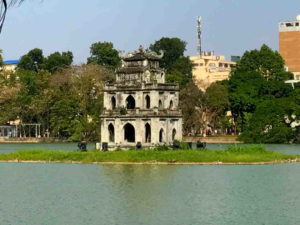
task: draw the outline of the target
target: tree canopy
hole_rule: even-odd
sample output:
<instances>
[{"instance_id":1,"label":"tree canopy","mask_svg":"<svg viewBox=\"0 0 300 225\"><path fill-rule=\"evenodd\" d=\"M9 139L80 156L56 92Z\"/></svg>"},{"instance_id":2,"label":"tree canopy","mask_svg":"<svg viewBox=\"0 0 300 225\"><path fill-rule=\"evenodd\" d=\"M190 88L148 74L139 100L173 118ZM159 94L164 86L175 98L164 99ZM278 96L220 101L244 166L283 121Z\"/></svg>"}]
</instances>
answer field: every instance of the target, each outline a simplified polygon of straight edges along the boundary
<instances>
[{"instance_id":1,"label":"tree canopy","mask_svg":"<svg viewBox=\"0 0 300 225\"><path fill-rule=\"evenodd\" d=\"M92 44L90 48L90 52L91 56L87 59L87 63L95 63L99 65L104 66L108 68L114 69L118 67L120 65L121 59L119 56L119 52L116 50L111 42L97 42Z\"/></svg>"},{"instance_id":2,"label":"tree canopy","mask_svg":"<svg viewBox=\"0 0 300 225\"><path fill-rule=\"evenodd\" d=\"M166 81L173 83L179 83L182 88L183 88L191 81L192 77L192 73L193 65L189 58L184 56L184 53L186 49L186 42L178 38L172 38L164 37L150 45L149 49L158 53L163 50L164 55L160 63L161 67L165 69L167 74L166 75Z\"/></svg>"},{"instance_id":3,"label":"tree canopy","mask_svg":"<svg viewBox=\"0 0 300 225\"><path fill-rule=\"evenodd\" d=\"M297 90L293 90L292 86L283 82L291 78L292 74L286 71L284 65L284 61L278 52L271 50L268 46L264 45L258 50L254 50L245 52L237 66L233 72L229 80L229 95L230 107L235 123L236 127L242 134L240 138L245 142L266 143L285 143L295 140L295 128L290 121L294 121L296 117L299 120L296 98L294 96Z\"/></svg>"},{"instance_id":4,"label":"tree canopy","mask_svg":"<svg viewBox=\"0 0 300 225\"><path fill-rule=\"evenodd\" d=\"M59 69L65 68L71 65L73 61L73 53L69 51L60 53L58 52L53 53L48 56L49 57L44 57L43 52L41 49L36 48L31 50L28 53L21 57L20 61L18 64L18 68L25 70L36 71L43 69L53 73Z\"/></svg>"}]
</instances>

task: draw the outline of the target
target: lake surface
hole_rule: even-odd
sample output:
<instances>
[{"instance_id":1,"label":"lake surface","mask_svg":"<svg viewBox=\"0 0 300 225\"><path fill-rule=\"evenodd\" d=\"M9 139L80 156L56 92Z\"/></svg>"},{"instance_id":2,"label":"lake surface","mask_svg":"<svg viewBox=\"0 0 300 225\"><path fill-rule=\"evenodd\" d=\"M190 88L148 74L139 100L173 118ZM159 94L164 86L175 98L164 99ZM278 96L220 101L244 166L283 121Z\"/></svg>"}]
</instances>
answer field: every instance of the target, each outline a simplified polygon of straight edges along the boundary
<instances>
[{"instance_id":1,"label":"lake surface","mask_svg":"<svg viewBox=\"0 0 300 225\"><path fill-rule=\"evenodd\" d=\"M58 164L4 163L0 163L0 225L6 225L10 224L17 225L29 224L34 225L97 225L102 224L117 225L206 225L210 224L217 225L295 225L300 224L300 163L295 163L276 165L212 166L148 165L94 165Z\"/></svg>"}]
</instances>

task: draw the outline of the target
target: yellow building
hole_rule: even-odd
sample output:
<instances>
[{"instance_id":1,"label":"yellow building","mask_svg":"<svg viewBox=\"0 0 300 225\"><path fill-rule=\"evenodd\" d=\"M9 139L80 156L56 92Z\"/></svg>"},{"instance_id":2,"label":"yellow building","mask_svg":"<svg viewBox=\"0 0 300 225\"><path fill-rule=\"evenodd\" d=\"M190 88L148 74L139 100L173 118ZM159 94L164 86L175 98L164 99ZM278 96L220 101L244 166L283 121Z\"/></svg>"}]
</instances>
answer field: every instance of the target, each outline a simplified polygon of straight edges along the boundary
<instances>
[{"instance_id":1,"label":"yellow building","mask_svg":"<svg viewBox=\"0 0 300 225\"><path fill-rule=\"evenodd\" d=\"M232 68L236 65L236 62L228 61L226 60L224 56L217 56L212 52L205 52L200 56L191 56L190 59L193 63L195 65L193 71L193 78L195 83L200 89L204 91L214 82L228 79Z\"/></svg>"},{"instance_id":2,"label":"yellow building","mask_svg":"<svg viewBox=\"0 0 300 225\"><path fill-rule=\"evenodd\" d=\"M4 61L3 64L3 69L2 67L3 71L11 72L14 72L16 70L17 66L17 65L19 62L19 60L6 60L8 61Z\"/></svg>"}]
</instances>

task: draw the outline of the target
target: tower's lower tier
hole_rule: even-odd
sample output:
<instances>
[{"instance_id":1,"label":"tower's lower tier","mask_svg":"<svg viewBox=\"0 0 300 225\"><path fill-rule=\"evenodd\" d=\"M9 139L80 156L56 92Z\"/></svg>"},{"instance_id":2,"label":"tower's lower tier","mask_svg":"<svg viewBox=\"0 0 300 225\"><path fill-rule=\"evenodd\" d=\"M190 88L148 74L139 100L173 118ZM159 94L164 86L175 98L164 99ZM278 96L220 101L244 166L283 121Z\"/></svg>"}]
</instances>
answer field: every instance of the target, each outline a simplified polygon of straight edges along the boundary
<instances>
[{"instance_id":1,"label":"tower's lower tier","mask_svg":"<svg viewBox=\"0 0 300 225\"><path fill-rule=\"evenodd\" d=\"M174 140L182 141L182 117L180 116L176 117L154 117L148 118L126 117L102 117L101 130L101 143L108 143L108 149L112 150L118 148L128 148L135 147L140 144L142 148L154 147L160 145L168 145L172 144Z\"/></svg>"}]
</instances>

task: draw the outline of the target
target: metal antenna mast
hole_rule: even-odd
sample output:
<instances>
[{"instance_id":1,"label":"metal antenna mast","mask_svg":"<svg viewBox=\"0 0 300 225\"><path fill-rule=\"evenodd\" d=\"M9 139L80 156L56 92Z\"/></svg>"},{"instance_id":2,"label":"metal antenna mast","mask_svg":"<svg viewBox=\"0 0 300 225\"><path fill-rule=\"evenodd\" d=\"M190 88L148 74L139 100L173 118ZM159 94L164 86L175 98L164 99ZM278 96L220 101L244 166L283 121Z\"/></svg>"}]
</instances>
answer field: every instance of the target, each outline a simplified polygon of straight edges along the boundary
<instances>
[{"instance_id":1,"label":"metal antenna mast","mask_svg":"<svg viewBox=\"0 0 300 225\"><path fill-rule=\"evenodd\" d=\"M201 41L202 37L202 18L199 16L197 19L197 50L200 57L202 56L202 39Z\"/></svg>"}]
</instances>

